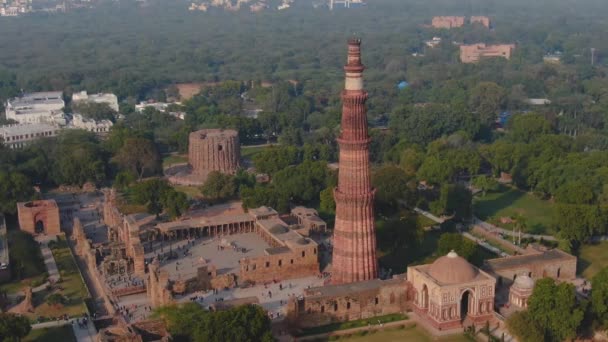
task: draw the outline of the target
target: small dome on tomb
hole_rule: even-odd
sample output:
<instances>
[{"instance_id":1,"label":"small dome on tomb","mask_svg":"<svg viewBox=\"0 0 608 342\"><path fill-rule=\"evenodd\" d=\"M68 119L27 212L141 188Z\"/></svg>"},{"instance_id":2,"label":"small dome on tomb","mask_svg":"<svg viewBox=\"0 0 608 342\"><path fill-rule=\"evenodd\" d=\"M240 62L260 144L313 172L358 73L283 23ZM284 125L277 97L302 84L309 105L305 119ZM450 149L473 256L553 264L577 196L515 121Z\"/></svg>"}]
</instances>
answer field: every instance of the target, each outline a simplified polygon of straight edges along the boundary
<instances>
[{"instance_id":1,"label":"small dome on tomb","mask_svg":"<svg viewBox=\"0 0 608 342\"><path fill-rule=\"evenodd\" d=\"M513 286L519 289L524 290L530 290L534 288L535 283L533 279L527 275L518 275L515 280Z\"/></svg>"},{"instance_id":2,"label":"small dome on tomb","mask_svg":"<svg viewBox=\"0 0 608 342\"><path fill-rule=\"evenodd\" d=\"M478 270L466 260L453 251L451 251L445 256L439 258L429 267L429 275L439 282L446 284L454 284L465 283L474 280L478 274Z\"/></svg>"},{"instance_id":3,"label":"small dome on tomb","mask_svg":"<svg viewBox=\"0 0 608 342\"><path fill-rule=\"evenodd\" d=\"M286 227L282 225L278 224L276 224L269 229L270 233L275 234L283 234L287 232L288 232L289 229Z\"/></svg>"}]
</instances>

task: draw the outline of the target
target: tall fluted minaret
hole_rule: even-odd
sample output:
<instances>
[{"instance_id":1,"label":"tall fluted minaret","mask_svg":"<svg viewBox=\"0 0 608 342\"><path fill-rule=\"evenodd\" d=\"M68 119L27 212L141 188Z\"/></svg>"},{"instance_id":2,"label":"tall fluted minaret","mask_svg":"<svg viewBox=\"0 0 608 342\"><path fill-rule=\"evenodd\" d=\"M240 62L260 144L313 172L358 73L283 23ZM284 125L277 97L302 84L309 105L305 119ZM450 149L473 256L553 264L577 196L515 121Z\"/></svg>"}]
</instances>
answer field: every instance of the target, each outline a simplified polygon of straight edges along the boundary
<instances>
[{"instance_id":1,"label":"tall fluted minaret","mask_svg":"<svg viewBox=\"0 0 608 342\"><path fill-rule=\"evenodd\" d=\"M345 68L345 89L342 94L343 110L341 124L341 134L337 140L340 148L338 187L333 191L336 204L336 211L332 268L332 284L342 284L373 279L377 277L376 240L375 233L374 211L373 209L375 192L371 185L369 159L369 139L365 104L368 94L364 89L362 75L364 67L361 61L360 47L361 41L357 39L351 39L348 43L348 59Z\"/></svg>"}]
</instances>

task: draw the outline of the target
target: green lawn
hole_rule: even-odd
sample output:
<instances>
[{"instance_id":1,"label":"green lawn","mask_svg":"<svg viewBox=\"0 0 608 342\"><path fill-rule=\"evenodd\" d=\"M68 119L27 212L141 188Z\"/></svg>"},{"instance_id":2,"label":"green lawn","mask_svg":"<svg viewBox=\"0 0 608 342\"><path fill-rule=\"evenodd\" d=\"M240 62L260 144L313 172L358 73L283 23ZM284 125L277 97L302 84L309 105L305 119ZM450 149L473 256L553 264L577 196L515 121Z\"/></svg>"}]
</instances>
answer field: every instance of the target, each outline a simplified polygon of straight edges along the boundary
<instances>
[{"instance_id":1,"label":"green lawn","mask_svg":"<svg viewBox=\"0 0 608 342\"><path fill-rule=\"evenodd\" d=\"M379 320L380 322L385 323L399 321L408 319L408 315L398 314L388 314L390 315L379 316L371 318L351 321L340 323L335 323L322 326L318 327L303 329L303 330L300 336L313 335L325 333L329 333L335 331L343 330L367 326L370 324L377 324Z\"/></svg>"},{"instance_id":2,"label":"green lawn","mask_svg":"<svg viewBox=\"0 0 608 342\"><path fill-rule=\"evenodd\" d=\"M61 278L61 282L56 285L62 289L53 292L43 291L36 293L34 297L35 313L31 316L35 317L37 316L50 317L66 314L70 316L79 316L86 312L86 307L84 301L89 295L88 291L81 277L74 259L64 237L59 237L58 241L52 250ZM46 301L49 295L56 292L67 298L66 302L61 305L49 305Z\"/></svg>"},{"instance_id":3,"label":"green lawn","mask_svg":"<svg viewBox=\"0 0 608 342\"><path fill-rule=\"evenodd\" d=\"M162 163L163 169L171 166L176 164L185 163L189 160L187 155L169 155L164 157L163 158Z\"/></svg>"},{"instance_id":4,"label":"green lawn","mask_svg":"<svg viewBox=\"0 0 608 342\"><path fill-rule=\"evenodd\" d=\"M74 335L72 327L69 325L63 325L65 326L57 327L47 328L32 330L28 336L23 339L24 342L77 342L76 338Z\"/></svg>"},{"instance_id":5,"label":"green lawn","mask_svg":"<svg viewBox=\"0 0 608 342\"><path fill-rule=\"evenodd\" d=\"M408 326L410 327L387 329L387 330L370 333L365 334L365 333L354 334L350 337L343 337L337 340L339 341L348 342L401 342L405 341L410 342L429 342L433 341L450 342L468 342L475 341L463 335L454 335L438 338L434 338L421 328L414 326Z\"/></svg>"},{"instance_id":6,"label":"green lawn","mask_svg":"<svg viewBox=\"0 0 608 342\"><path fill-rule=\"evenodd\" d=\"M250 147L246 146L241 146L241 157L247 159L251 159L255 155L259 153L268 147L262 146L263 147L257 146Z\"/></svg>"},{"instance_id":7,"label":"green lawn","mask_svg":"<svg viewBox=\"0 0 608 342\"><path fill-rule=\"evenodd\" d=\"M605 267L608 267L608 242L601 242L601 243L590 245L583 245L580 249L577 268L579 274L590 280L598 272Z\"/></svg>"},{"instance_id":8,"label":"green lawn","mask_svg":"<svg viewBox=\"0 0 608 342\"><path fill-rule=\"evenodd\" d=\"M203 197L200 190L200 187L196 186L192 186L174 185L173 188L177 191L185 193L190 199L197 198L201 198Z\"/></svg>"},{"instance_id":9,"label":"green lawn","mask_svg":"<svg viewBox=\"0 0 608 342\"><path fill-rule=\"evenodd\" d=\"M548 201L542 200L530 194L514 188L502 186L501 191L488 193L483 198L480 193L474 200L474 211L477 217L507 229L513 228L513 224L504 224L500 223L500 217L513 217L517 215L523 215L527 220L527 232L539 234L552 234L551 226L554 215L554 205Z\"/></svg>"}]
</instances>

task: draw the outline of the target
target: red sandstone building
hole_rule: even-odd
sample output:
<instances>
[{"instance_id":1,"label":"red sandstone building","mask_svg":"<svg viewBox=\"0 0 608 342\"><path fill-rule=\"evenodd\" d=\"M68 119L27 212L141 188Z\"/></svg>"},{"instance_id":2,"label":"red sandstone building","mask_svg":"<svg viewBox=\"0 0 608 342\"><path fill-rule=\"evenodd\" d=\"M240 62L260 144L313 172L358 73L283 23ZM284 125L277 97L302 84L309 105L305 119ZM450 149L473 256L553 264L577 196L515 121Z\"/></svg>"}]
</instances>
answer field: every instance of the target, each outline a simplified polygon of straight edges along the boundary
<instances>
[{"instance_id":1,"label":"red sandstone building","mask_svg":"<svg viewBox=\"0 0 608 342\"><path fill-rule=\"evenodd\" d=\"M486 45L485 43L476 43L478 44L464 45L460 45L460 59L462 63L474 63L478 62L481 58L496 57L500 57L510 59L512 53L515 48L514 44Z\"/></svg>"},{"instance_id":2,"label":"red sandstone building","mask_svg":"<svg viewBox=\"0 0 608 342\"><path fill-rule=\"evenodd\" d=\"M56 235L60 233L60 220L59 209L55 200L39 200L37 201L17 203L18 217L20 229L31 234L39 234Z\"/></svg>"},{"instance_id":3,"label":"red sandstone building","mask_svg":"<svg viewBox=\"0 0 608 342\"><path fill-rule=\"evenodd\" d=\"M369 280L377 278L377 268L374 212L373 208L375 192L371 185L369 159L369 145L371 141L368 131L365 101L368 95L363 86L362 74L365 68L361 62L360 39L351 39L348 43L348 55L347 64L344 68L345 72L345 88L342 93L343 109L340 135L337 140L340 147L338 185L334 192L336 207L332 269L332 284L341 284Z\"/></svg>"},{"instance_id":4,"label":"red sandstone building","mask_svg":"<svg viewBox=\"0 0 608 342\"><path fill-rule=\"evenodd\" d=\"M461 16L437 16L432 18L432 26L435 28L442 28L449 29L464 26L465 22L465 17Z\"/></svg>"}]
</instances>

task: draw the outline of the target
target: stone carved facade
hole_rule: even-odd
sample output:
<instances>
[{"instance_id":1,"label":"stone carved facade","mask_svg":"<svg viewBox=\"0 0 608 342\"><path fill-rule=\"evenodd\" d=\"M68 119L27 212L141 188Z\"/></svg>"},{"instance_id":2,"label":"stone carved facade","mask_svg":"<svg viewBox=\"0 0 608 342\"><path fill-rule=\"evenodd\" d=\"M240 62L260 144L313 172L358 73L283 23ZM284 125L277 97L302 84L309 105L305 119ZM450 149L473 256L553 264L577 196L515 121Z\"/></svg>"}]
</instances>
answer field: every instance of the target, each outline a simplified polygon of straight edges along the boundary
<instances>
[{"instance_id":1,"label":"stone carved facade","mask_svg":"<svg viewBox=\"0 0 608 342\"><path fill-rule=\"evenodd\" d=\"M366 110L365 104L368 94L364 89L362 75L364 67L361 62L360 39L351 39L348 43L348 53L347 64L344 68L345 72L345 89L342 93L343 109L341 125L341 132L338 141L340 151L339 160L338 186L334 191L334 197L336 204L336 213L334 235L334 245L332 267L332 284L340 284L369 280L377 277L376 242L375 231L374 210L373 206L374 202L375 192L371 185L369 158L369 146L371 139L368 133Z\"/></svg>"},{"instance_id":2,"label":"stone carved facade","mask_svg":"<svg viewBox=\"0 0 608 342\"><path fill-rule=\"evenodd\" d=\"M168 273L160 270L160 265L157 259L154 259L152 263L149 266L149 271L147 279L147 295L153 307L169 305L174 303L173 296L171 292L171 286Z\"/></svg>"},{"instance_id":3,"label":"stone carved facade","mask_svg":"<svg viewBox=\"0 0 608 342\"><path fill-rule=\"evenodd\" d=\"M240 159L240 146L238 132L234 130L206 129L190 133L189 138L189 164L192 169L192 174L203 182L211 171L217 171L227 174L235 174L239 167Z\"/></svg>"},{"instance_id":4,"label":"stone carved facade","mask_svg":"<svg viewBox=\"0 0 608 342\"><path fill-rule=\"evenodd\" d=\"M37 200L39 201L25 202L21 202L17 204L19 225L21 230L25 231L31 234L37 234L56 235L60 233L60 220L59 209L55 200Z\"/></svg>"},{"instance_id":5,"label":"stone carved facade","mask_svg":"<svg viewBox=\"0 0 608 342\"><path fill-rule=\"evenodd\" d=\"M417 312L436 328L442 330L462 327L464 319L469 319L474 323L480 323L490 320L494 315L494 309L495 287L496 281L493 277L470 264L454 252L450 252L447 256L440 257L433 264L408 267L408 278L415 290L414 307Z\"/></svg>"},{"instance_id":6,"label":"stone carved facade","mask_svg":"<svg viewBox=\"0 0 608 342\"><path fill-rule=\"evenodd\" d=\"M376 316L405 312L410 306L412 295L411 287L403 275L387 280L375 279L361 282L337 285L331 285L307 289L302 297L290 299L287 309L287 321L294 328L316 327L333 323L369 318Z\"/></svg>"},{"instance_id":7,"label":"stone carved facade","mask_svg":"<svg viewBox=\"0 0 608 342\"><path fill-rule=\"evenodd\" d=\"M497 278L499 285L508 285L515 281L520 275L526 275L535 280L545 277L549 277L558 280L572 280L576 278L576 274L577 258L558 249L551 249L553 250L531 252L529 254L486 260L482 268Z\"/></svg>"}]
</instances>

